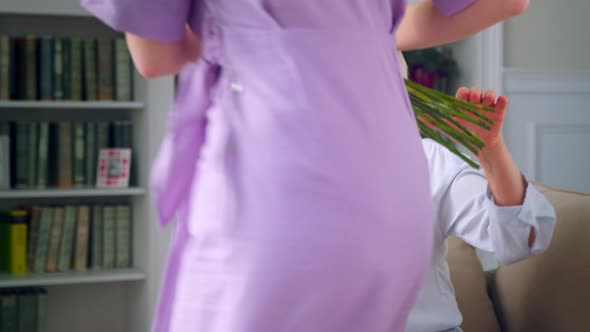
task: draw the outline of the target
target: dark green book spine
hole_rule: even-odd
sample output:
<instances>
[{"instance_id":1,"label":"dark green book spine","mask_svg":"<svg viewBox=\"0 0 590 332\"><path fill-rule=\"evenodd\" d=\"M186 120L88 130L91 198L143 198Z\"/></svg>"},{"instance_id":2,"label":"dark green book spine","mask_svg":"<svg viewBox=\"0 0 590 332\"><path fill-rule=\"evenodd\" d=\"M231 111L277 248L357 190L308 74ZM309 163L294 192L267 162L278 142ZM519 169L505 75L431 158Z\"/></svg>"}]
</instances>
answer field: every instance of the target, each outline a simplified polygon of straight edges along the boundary
<instances>
[{"instance_id":1,"label":"dark green book spine","mask_svg":"<svg viewBox=\"0 0 590 332\"><path fill-rule=\"evenodd\" d=\"M64 100L64 51L63 40L60 38L54 38L54 65L53 69L54 73L53 88L53 95L55 100Z\"/></svg>"},{"instance_id":2,"label":"dark green book spine","mask_svg":"<svg viewBox=\"0 0 590 332\"><path fill-rule=\"evenodd\" d=\"M0 124L0 189L9 189L11 185L11 151L10 147L11 145L10 126L10 122L1 121Z\"/></svg>"},{"instance_id":3,"label":"dark green book spine","mask_svg":"<svg viewBox=\"0 0 590 332\"><path fill-rule=\"evenodd\" d=\"M98 100L113 100L114 77L114 67L113 40L109 38L99 38L97 44L98 60L97 58L98 72Z\"/></svg>"},{"instance_id":4,"label":"dark green book spine","mask_svg":"<svg viewBox=\"0 0 590 332\"><path fill-rule=\"evenodd\" d=\"M83 51L84 56L83 67L85 99L91 101L97 100L97 72L96 49L96 40L91 38L83 40Z\"/></svg>"},{"instance_id":5,"label":"dark green book spine","mask_svg":"<svg viewBox=\"0 0 590 332\"><path fill-rule=\"evenodd\" d=\"M89 186L96 186L96 178L97 156L97 122L87 122L86 125L86 136L85 140L86 146L85 150L86 154L86 160L85 158L86 168L85 172L86 174L86 184Z\"/></svg>"},{"instance_id":6,"label":"dark green book spine","mask_svg":"<svg viewBox=\"0 0 590 332\"><path fill-rule=\"evenodd\" d=\"M27 163L27 188L34 188L37 183L37 174L38 152L38 148L39 140L38 142L39 132L39 123L35 122L29 122L28 125L29 129L28 130L27 150L28 154Z\"/></svg>"},{"instance_id":7,"label":"dark green book spine","mask_svg":"<svg viewBox=\"0 0 590 332\"><path fill-rule=\"evenodd\" d=\"M27 188L28 180L28 157L29 159L28 150L28 133L29 127L27 122L18 121L15 126L15 135L16 139L15 146L15 187L18 189L22 189Z\"/></svg>"},{"instance_id":8,"label":"dark green book spine","mask_svg":"<svg viewBox=\"0 0 590 332\"><path fill-rule=\"evenodd\" d=\"M47 292L43 289L39 289L37 296L37 332L46 332L47 316L48 307L47 304L47 296L48 298Z\"/></svg>"},{"instance_id":9,"label":"dark green book spine","mask_svg":"<svg viewBox=\"0 0 590 332\"><path fill-rule=\"evenodd\" d=\"M116 235L116 214L114 206L104 206L103 211L103 230L102 234L103 238L102 245L103 250L102 257L102 268L113 268L115 265L115 257Z\"/></svg>"},{"instance_id":10,"label":"dark green book spine","mask_svg":"<svg viewBox=\"0 0 590 332\"><path fill-rule=\"evenodd\" d=\"M27 257L27 270L31 272L35 270L35 266L36 246L38 241L39 229L41 214L41 207L37 206L33 206L30 211L30 217L28 227L28 240Z\"/></svg>"},{"instance_id":11,"label":"dark green book spine","mask_svg":"<svg viewBox=\"0 0 590 332\"><path fill-rule=\"evenodd\" d=\"M74 244L74 239L76 224L76 214L77 210L75 206L65 206L65 213L63 231L61 240L60 249L58 260L58 271L66 271L71 269L72 263L73 252Z\"/></svg>"},{"instance_id":12,"label":"dark green book spine","mask_svg":"<svg viewBox=\"0 0 590 332\"><path fill-rule=\"evenodd\" d=\"M37 295L30 289L25 289L19 294L17 298L18 308L18 323L19 321L18 330L20 332L36 332L36 328L37 302Z\"/></svg>"},{"instance_id":13,"label":"dark green book spine","mask_svg":"<svg viewBox=\"0 0 590 332\"><path fill-rule=\"evenodd\" d=\"M70 71L71 65L71 55L70 38L61 38L62 42L63 50L63 81L63 100L71 100L71 69Z\"/></svg>"},{"instance_id":14,"label":"dark green book spine","mask_svg":"<svg viewBox=\"0 0 590 332\"><path fill-rule=\"evenodd\" d=\"M44 271L48 253L50 234L52 222L53 214L53 209L49 207L43 207L41 210L41 215L37 240L34 271L38 273Z\"/></svg>"},{"instance_id":15,"label":"dark green book spine","mask_svg":"<svg viewBox=\"0 0 590 332\"><path fill-rule=\"evenodd\" d=\"M0 100L6 100L10 99L11 93L10 71L11 57L11 49L10 37L6 35L2 35L0 38Z\"/></svg>"},{"instance_id":16,"label":"dark green book spine","mask_svg":"<svg viewBox=\"0 0 590 332\"><path fill-rule=\"evenodd\" d=\"M0 298L1 304L2 318L0 331L18 331L18 312L17 297L15 293L11 292L7 292L2 294Z\"/></svg>"},{"instance_id":17,"label":"dark green book spine","mask_svg":"<svg viewBox=\"0 0 590 332\"><path fill-rule=\"evenodd\" d=\"M29 36L16 39L16 64L17 66L15 74L17 81L18 90L17 93L19 99L24 100L36 100L38 95L37 76L37 41L35 37Z\"/></svg>"},{"instance_id":18,"label":"dark green book spine","mask_svg":"<svg viewBox=\"0 0 590 332\"><path fill-rule=\"evenodd\" d=\"M56 126L58 127L57 134L57 147L58 151L57 170L57 186L61 188L68 188L72 187L73 180L72 173L73 160L72 155L73 142L72 133L72 124L69 122L61 122Z\"/></svg>"},{"instance_id":19,"label":"dark green book spine","mask_svg":"<svg viewBox=\"0 0 590 332\"><path fill-rule=\"evenodd\" d=\"M131 60L125 39L123 38L117 38L115 41L115 90L116 100L121 101L130 101L132 98L132 88L133 90L132 77L133 77Z\"/></svg>"},{"instance_id":20,"label":"dark green book spine","mask_svg":"<svg viewBox=\"0 0 590 332\"><path fill-rule=\"evenodd\" d=\"M91 247L90 252L91 256L90 263L93 269L100 269L103 264L102 256L103 248L102 250L103 235L103 207L100 205L92 205L91 231L90 235Z\"/></svg>"},{"instance_id":21,"label":"dark green book spine","mask_svg":"<svg viewBox=\"0 0 590 332\"><path fill-rule=\"evenodd\" d=\"M20 61L18 61L18 56L21 55L18 50L18 44L17 39L10 38L10 62L9 66L10 74L10 100L16 100L20 98L19 92L20 76L19 72L20 66Z\"/></svg>"},{"instance_id":22,"label":"dark green book spine","mask_svg":"<svg viewBox=\"0 0 590 332\"><path fill-rule=\"evenodd\" d=\"M53 210L53 216L52 223L50 231L47 259L45 269L46 272L57 272L58 268L59 248L62 236L63 231L64 217L64 207L54 207Z\"/></svg>"},{"instance_id":23,"label":"dark green book spine","mask_svg":"<svg viewBox=\"0 0 590 332\"><path fill-rule=\"evenodd\" d=\"M125 205L116 206L116 234L115 257L115 264L117 268L123 268L130 267L131 261L131 216L130 207Z\"/></svg>"},{"instance_id":24,"label":"dark green book spine","mask_svg":"<svg viewBox=\"0 0 590 332\"><path fill-rule=\"evenodd\" d=\"M69 71L70 75L69 90L69 94L70 100L75 100L77 101L82 99L82 40L79 38L71 38L69 46L70 62Z\"/></svg>"},{"instance_id":25,"label":"dark green book spine","mask_svg":"<svg viewBox=\"0 0 590 332\"><path fill-rule=\"evenodd\" d=\"M107 121L97 122L97 151L96 155L98 156L100 149L107 148L111 146L110 143L110 123L106 122Z\"/></svg>"},{"instance_id":26,"label":"dark green book spine","mask_svg":"<svg viewBox=\"0 0 590 332\"><path fill-rule=\"evenodd\" d=\"M39 80L40 100L49 100L53 99L53 70L54 62L53 39L50 37L41 37L39 44Z\"/></svg>"},{"instance_id":27,"label":"dark green book spine","mask_svg":"<svg viewBox=\"0 0 590 332\"><path fill-rule=\"evenodd\" d=\"M39 125L38 162L37 167L37 187L44 188L48 186L49 182L48 174L49 170L49 130L50 124L47 122L41 122Z\"/></svg>"},{"instance_id":28,"label":"dark green book spine","mask_svg":"<svg viewBox=\"0 0 590 332\"><path fill-rule=\"evenodd\" d=\"M72 124L73 132L73 166L72 170L74 183L75 186L82 186L86 185L86 177L85 175L86 171L85 134L85 130L84 123L80 122L76 122Z\"/></svg>"}]
</instances>

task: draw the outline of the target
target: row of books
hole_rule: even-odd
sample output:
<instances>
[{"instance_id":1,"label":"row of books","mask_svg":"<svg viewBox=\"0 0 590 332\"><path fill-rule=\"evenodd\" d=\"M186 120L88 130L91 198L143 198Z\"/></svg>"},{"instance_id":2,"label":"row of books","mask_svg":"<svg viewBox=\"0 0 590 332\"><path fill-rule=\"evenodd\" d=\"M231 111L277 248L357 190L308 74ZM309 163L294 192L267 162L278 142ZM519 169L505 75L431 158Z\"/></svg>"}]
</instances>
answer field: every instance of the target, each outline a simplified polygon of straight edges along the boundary
<instances>
[{"instance_id":1,"label":"row of books","mask_svg":"<svg viewBox=\"0 0 590 332\"><path fill-rule=\"evenodd\" d=\"M128 101L133 99L133 67L126 43L123 38L88 38L37 36L14 37L3 35L0 38L0 100L107 100Z\"/></svg>"},{"instance_id":2,"label":"row of books","mask_svg":"<svg viewBox=\"0 0 590 332\"><path fill-rule=\"evenodd\" d=\"M18 122L0 122L0 189L26 189L56 187L60 188L81 187L96 187L97 171L97 160L100 149L105 148L132 148L132 121L66 122L53 123L45 122L16 121Z\"/></svg>"},{"instance_id":3,"label":"row of books","mask_svg":"<svg viewBox=\"0 0 590 332\"><path fill-rule=\"evenodd\" d=\"M5 289L0 291L0 332L36 332L45 330L46 320L48 307L47 306L47 291L42 288L17 288Z\"/></svg>"},{"instance_id":4,"label":"row of books","mask_svg":"<svg viewBox=\"0 0 590 332\"><path fill-rule=\"evenodd\" d=\"M0 218L0 271L13 274L76 271L84 271L90 268L96 269L126 268L131 266L132 236L131 209L129 205L69 205L65 206L34 206L28 209L4 211Z\"/></svg>"}]
</instances>

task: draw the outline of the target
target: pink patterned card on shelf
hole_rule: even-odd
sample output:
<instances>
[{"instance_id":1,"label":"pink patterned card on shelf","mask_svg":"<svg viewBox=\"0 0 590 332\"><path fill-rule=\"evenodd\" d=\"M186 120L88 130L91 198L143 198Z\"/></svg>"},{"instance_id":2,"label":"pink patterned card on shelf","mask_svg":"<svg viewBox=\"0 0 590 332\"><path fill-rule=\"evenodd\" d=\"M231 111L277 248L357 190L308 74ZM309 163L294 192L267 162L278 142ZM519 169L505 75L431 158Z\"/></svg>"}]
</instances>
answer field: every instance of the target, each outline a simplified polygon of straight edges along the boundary
<instances>
[{"instance_id":1,"label":"pink patterned card on shelf","mask_svg":"<svg viewBox=\"0 0 590 332\"><path fill-rule=\"evenodd\" d=\"M131 149L127 148L113 148L109 149L101 149L99 153L97 172L97 188L127 188L129 185L129 179L131 159Z\"/></svg>"}]
</instances>

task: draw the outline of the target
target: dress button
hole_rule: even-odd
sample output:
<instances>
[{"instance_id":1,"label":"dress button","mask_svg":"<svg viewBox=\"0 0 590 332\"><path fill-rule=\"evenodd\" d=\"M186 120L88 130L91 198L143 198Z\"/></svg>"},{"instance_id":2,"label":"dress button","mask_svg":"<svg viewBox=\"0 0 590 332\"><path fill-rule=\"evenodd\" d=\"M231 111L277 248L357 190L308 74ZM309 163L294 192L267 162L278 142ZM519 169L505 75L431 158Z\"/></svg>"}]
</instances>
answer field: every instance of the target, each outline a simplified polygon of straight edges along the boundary
<instances>
[{"instance_id":1,"label":"dress button","mask_svg":"<svg viewBox=\"0 0 590 332\"><path fill-rule=\"evenodd\" d=\"M230 87L232 91L240 93L243 92L244 89L242 84L235 82L231 82Z\"/></svg>"}]
</instances>

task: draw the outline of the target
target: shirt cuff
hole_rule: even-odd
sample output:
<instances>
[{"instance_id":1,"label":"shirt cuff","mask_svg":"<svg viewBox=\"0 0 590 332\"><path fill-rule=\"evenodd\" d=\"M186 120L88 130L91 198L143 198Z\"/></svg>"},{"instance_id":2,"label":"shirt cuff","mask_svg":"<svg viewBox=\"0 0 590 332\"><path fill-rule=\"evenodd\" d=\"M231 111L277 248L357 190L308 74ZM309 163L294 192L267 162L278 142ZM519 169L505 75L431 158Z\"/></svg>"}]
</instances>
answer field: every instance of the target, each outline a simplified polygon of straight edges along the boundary
<instances>
[{"instance_id":1,"label":"shirt cuff","mask_svg":"<svg viewBox=\"0 0 590 332\"><path fill-rule=\"evenodd\" d=\"M433 0L433 2L442 14L446 16L451 16L456 14L460 12L470 6L475 0Z\"/></svg>"},{"instance_id":2,"label":"shirt cuff","mask_svg":"<svg viewBox=\"0 0 590 332\"><path fill-rule=\"evenodd\" d=\"M520 222L533 227L537 225L535 218L536 212L534 214L535 204L538 200L538 195L541 195L534 186L529 183L523 177L526 187L524 200L522 205L508 206L498 206L495 202L493 195L488 185L486 193L490 205L495 214L498 218L498 221L507 223L514 222Z\"/></svg>"},{"instance_id":3,"label":"shirt cuff","mask_svg":"<svg viewBox=\"0 0 590 332\"><path fill-rule=\"evenodd\" d=\"M107 25L115 30L123 32L128 32L144 38L165 42L171 42L181 40L184 35L185 27L188 17L188 8L185 8L185 1L171 1L168 5L165 1L109 0L81 0L81 5L87 10Z\"/></svg>"}]
</instances>

